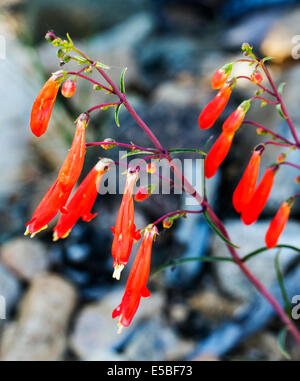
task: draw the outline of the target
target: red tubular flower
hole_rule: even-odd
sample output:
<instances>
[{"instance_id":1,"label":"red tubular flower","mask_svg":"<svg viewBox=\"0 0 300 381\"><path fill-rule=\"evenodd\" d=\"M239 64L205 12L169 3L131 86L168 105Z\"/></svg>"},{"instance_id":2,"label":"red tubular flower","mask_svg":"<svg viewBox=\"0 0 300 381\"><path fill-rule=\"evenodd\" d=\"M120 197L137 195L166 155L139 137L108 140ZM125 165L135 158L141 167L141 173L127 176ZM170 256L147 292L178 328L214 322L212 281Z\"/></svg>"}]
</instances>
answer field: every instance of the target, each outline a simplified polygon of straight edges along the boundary
<instances>
[{"instance_id":1,"label":"red tubular flower","mask_svg":"<svg viewBox=\"0 0 300 381\"><path fill-rule=\"evenodd\" d=\"M61 168L57 178L53 185L48 190L46 194L38 206L33 215L31 220L26 224L27 228L24 235L31 234L31 239L40 231L46 229L48 224L56 215L60 211L66 213L65 205L80 175L83 165L85 153L85 131L88 119L87 114L82 114L77 121L76 129L72 145L66 158Z\"/></svg>"},{"instance_id":2,"label":"red tubular flower","mask_svg":"<svg viewBox=\"0 0 300 381\"><path fill-rule=\"evenodd\" d=\"M242 102L238 107L224 122L222 127L223 131L232 132L234 132L238 130L242 123L246 114L246 113L250 107L251 104L249 100Z\"/></svg>"},{"instance_id":3,"label":"red tubular flower","mask_svg":"<svg viewBox=\"0 0 300 381\"><path fill-rule=\"evenodd\" d=\"M200 129L207 129L211 127L222 113L230 97L234 83L230 84L229 83L225 83L222 88L218 91L217 95L211 100L203 110L199 116L198 121Z\"/></svg>"},{"instance_id":4,"label":"red tubular flower","mask_svg":"<svg viewBox=\"0 0 300 381\"><path fill-rule=\"evenodd\" d=\"M98 213L91 214L91 210L95 202L98 192L103 174L105 173L113 166L114 162L110 159L104 158L98 161L98 162L85 178L80 185L69 202L66 207L66 213L62 214L55 228L54 227L53 242L61 238L66 238L75 224L80 218L84 221L88 222L94 218Z\"/></svg>"},{"instance_id":5,"label":"red tubular flower","mask_svg":"<svg viewBox=\"0 0 300 381\"><path fill-rule=\"evenodd\" d=\"M141 202L150 197L151 193L149 193L147 189L145 187L141 186L137 191L134 197L134 200L138 202Z\"/></svg>"},{"instance_id":6,"label":"red tubular flower","mask_svg":"<svg viewBox=\"0 0 300 381\"><path fill-rule=\"evenodd\" d=\"M212 77L211 84L212 82L212 88L214 89L218 89L222 87L224 85L228 78L231 72L232 68L232 64L229 64L216 71Z\"/></svg>"},{"instance_id":7,"label":"red tubular flower","mask_svg":"<svg viewBox=\"0 0 300 381\"><path fill-rule=\"evenodd\" d=\"M255 222L264 208L266 204L271 191L274 180L275 174L278 168L279 167L271 167L267 169L265 173L255 191L250 201L242 211L241 217L244 224L249 225Z\"/></svg>"},{"instance_id":8,"label":"red tubular flower","mask_svg":"<svg viewBox=\"0 0 300 381\"><path fill-rule=\"evenodd\" d=\"M114 269L113 278L120 279L121 272L127 263L131 252L133 243L141 238L140 232L136 230L134 222L133 188L138 178L138 173L129 169L127 173L127 176L125 188L115 227L111 227L114 237L112 248L112 255L114 259L113 265Z\"/></svg>"},{"instance_id":9,"label":"red tubular flower","mask_svg":"<svg viewBox=\"0 0 300 381\"><path fill-rule=\"evenodd\" d=\"M290 212L292 204L293 204L293 199L291 199L283 202L270 224L265 236L265 242L268 249L270 249L276 246L279 238L284 229L289 217Z\"/></svg>"},{"instance_id":10,"label":"red tubular flower","mask_svg":"<svg viewBox=\"0 0 300 381\"><path fill-rule=\"evenodd\" d=\"M232 143L234 135L234 132L227 132L223 131L212 147L205 159L204 164L205 178L209 178L213 177L216 173L219 167L226 157L228 153Z\"/></svg>"},{"instance_id":11,"label":"red tubular flower","mask_svg":"<svg viewBox=\"0 0 300 381\"><path fill-rule=\"evenodd\" d=\"M240 214L246 206L250 201L253 195L258 178L260 162L261 156L264 150L263 146L258 146L253 152L252 156L244 173L242 177L233 194L233 198L232 199L235 210Z\"/></svg>"},{"instance_id":12,"label":"red tubular flower","mask_svg":"<svg viewBox=\"0 0 300 381\"><path fill-rule=\"evenodd\" d=\"M63 83L61 91L62 95L67 98L71 97L75 94L76 90L76 85L74 81L68 79Z\"/></svg>"},{"instance_id":13,"label":"red tubular flower","mask_svg":"<svg viewBox=\"0 0 300 381\"><path fill-rule=\"evenodd\" d=\"M263 79L262 75L258 72L257 71L255 72L251 75L251 79L253 83L258 84L260 84L261 83Z\"/></svg>"},{"instance_id":14,"label":"red tubular flower","mask_svg":"<svg viewBox=\"0 0 300 381\"><path fill-rule=\"evenodd\" d=\"M44 134L47 128L52 111L57 95L61 82L61 78L57 78L57 75L53 74L47 81L44 85L37 97L33 105L31 114L30 127L32 132L38 137Z\"/></svg>"},{"instance_id":15,"label":"red tubular flower","mask_svg":"<svg viewBox=\"0 0 300 381\"><path fill-rule=\"evenodd\" d=\"M153 241L158 232L156 227L149 225L145 230L144 237L136 257L127 282L125 292L120 305L113 311L112 316L114 318L119 316L119 334L121 331L123 326L128 327L130 324L140 304L141 297L145 298L150 296L150 292L146 287L150 271L151 253Z\"/></svg>"}]
</instances>

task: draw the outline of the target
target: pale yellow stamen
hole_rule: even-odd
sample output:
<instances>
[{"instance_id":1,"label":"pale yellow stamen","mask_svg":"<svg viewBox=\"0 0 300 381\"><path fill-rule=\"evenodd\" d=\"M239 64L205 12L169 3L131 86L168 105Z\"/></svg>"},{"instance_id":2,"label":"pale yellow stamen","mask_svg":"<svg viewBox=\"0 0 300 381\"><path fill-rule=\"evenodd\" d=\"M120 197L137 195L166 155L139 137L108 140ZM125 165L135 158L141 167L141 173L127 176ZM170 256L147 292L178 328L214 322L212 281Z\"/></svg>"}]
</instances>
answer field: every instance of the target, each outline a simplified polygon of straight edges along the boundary
<instances>
[{"instance_id":1,"label":"pale yellow stamen","mask_svg":"<svg viewBox=\"0 0 300 381\"><path fill-rule=\"evenodd\" d=\"M121 325L122 313L119 318L118 325L118 329L117 334L121 334L123 327L122 323Z\"/></svg>"},{"instance_id":2,"label":"pale yellow stamen","mask_svg":"<svg viewBox=\"0 0 300 381\"><path fill-rule=\"evenodd\" d=\"M118 264L114 266L114 271L112 277L118 280L120 280L121 273L125 266L122 264L120 265Z\"/></svg>"},{"instance_id":3,"label":"pale yellow stamen","mask_svg":"<svg viewBox=\"0 0 300 381\"><path fill-rule=\"evenodd\" d=\"M35 232L30 235L30 238L34 238L36 234L42 231L43 230L47 229L48 225L45 225L45 226L41 228L41 229ZM25 232L24 234L25 236L29 234L30 234L29 227L27 227Z\"/></svg>"}]
</instances>

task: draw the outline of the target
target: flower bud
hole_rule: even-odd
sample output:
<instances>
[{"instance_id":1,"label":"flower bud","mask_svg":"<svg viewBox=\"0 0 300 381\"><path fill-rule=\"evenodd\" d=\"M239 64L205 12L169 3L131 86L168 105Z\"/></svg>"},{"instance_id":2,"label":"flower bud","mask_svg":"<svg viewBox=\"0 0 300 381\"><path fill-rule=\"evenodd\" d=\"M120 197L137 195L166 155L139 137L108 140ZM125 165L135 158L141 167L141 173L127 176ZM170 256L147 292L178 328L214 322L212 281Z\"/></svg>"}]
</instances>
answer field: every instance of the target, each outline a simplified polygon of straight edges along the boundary
<instances>
[{"instance_id":1,"label":"flower bud","mask_svg":"<svg viewBox=\"0 0 300 381\"><path fill-rule=\"evenodd\" d=\"M251 104L250 101L244 101L225 121L222 128L224 132L225 131L230 132L234 132L238 130L242 123L246 114L246 113L250 107Z\"/></svg>"},{"instance_id":2,"label":"flower bud","mask_svg":"<svg viewBox=\"0 0 300 381\"><path fill-rule=\"evenodd\" d=\"M261 83L263 79L262 75L258 72L257 71L255 72L251 75L251 79L254 84L259 84Z\"/></svg>"},{"instance_id":3,"label":"flower bud","mask_svg":"<svg viewBox=\"0 0 300 381\"><path fill-rule=\"evenodd\" d=\"M265 206L268 200L269 195L270 195L273 184L276 171L277 171L278 167L269 167L266 171L255 191L250 201L243 210L241 217L244 224L249 225L255 222L258 218Z\"/></svg>"},{"instance_id":4,"label":"flower bud","mask_svg":"<svg viewBox=\"0 0 300 381\"><path fill-rule=\"evenodd\" d=\"M73 96L75 94L76 90L76 85L74 81L69 79L63 83L61 90L62 95L67 98L69 98Z\"/></svg>"},{"instance_id":5,"label":"flower bud","mask_svg":"<svg viewBox=\"0 0 300 381\"><path fill-rule=\"evenodd\" d=\"M228 64L230 65L226 65L219 69L215 72L212 78L212 88L214 89L218 89L222 87L224 85L228 78L231 72L232 68L232 64Z\"/></svg>"},{"instance_id":6,"label":"flower bud","mask_svg":"<svg viewBox=\"0 0 300 381\"><path fill-rule=\"evenodd\" d=\"M204 164L205 177L210 178L214 176L217 171L219 167L226 157L228 153L232 143L234 135L234 132L223 131L212 147L205 159Z\"/></svg>"},{"instance_id":7,"label":"flower bud","mask_svg":"<svg viewBox=\"0 0 300 381\"><path fill-rule=\"evenodd\" d=\"M103 149L108 150L109 150L115 147L117 145L113 144L102 144L100 145ZM111 138L108 138L104 139L104 142L109 142L114 143L115 141L115 140Z\"/></svg>"},{"instance_id":8,"label":"flower bud","mask_svg":"<svg viewBox=\"0 0 300 381\"><path fill-rule=\"evenodd\" d=\"M146 168L147 172L151 174L155 173L157 168L155 164L153 163L148 163Z\"/></svg>"},{"instance_id":9,"label":"flower bud","mask_svg":"<svg viewBox=\"0 0 300 381\"><path fill-rule=\"evenodd\" d=\"M170 229L173 225L173 220L167 217L167 219L166 217L163 221L163 228Z\"/></svg>"},{"instance_id":10,"label":"flower bud","mask_svg":"<svg viewBox=\"0 0 300 381\"><path fill-rule=\"evenodd\" d=\"M213 126L213 125L223 111L230 97L234 84L225 83L214 98L208 103L199 116L198 121L200 129L207 129Z\"/></svg>"},{"instance_id":11,"label":"flower bud","mask_svg":"<svg viewBox=\"0 0 300 381\"><path fill-rule=\"evenodd\" d=\"M287 200L282 203L282 204L270 224L265 236L265 242L268 249L270 249L276 246L279 238L283 231L285 227L288 220L292 204L293 204L293 200Z\"/></svg>"}]
</instances>

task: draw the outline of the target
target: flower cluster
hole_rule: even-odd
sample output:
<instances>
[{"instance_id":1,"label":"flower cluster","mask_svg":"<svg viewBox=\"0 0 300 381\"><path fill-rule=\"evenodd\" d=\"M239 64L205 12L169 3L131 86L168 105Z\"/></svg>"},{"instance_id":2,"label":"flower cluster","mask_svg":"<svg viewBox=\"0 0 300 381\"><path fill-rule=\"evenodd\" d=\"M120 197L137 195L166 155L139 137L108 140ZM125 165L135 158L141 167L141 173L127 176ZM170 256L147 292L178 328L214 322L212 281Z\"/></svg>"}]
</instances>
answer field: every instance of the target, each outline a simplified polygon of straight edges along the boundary
<instances>
[{"instance_id":1,"label":"flower cluster","mask_svg":"<svg viewBox=\"0 0 300 381\"><path fill-rule=\"evenodd\" d=\"M128 278L123 297L119 305L112 313L112 318L119 317L119 331L124 327L129 326L139 306L141 298L151 296L147 286L150 269L152 248L154 240L158 234L157 224L161 223L163 228L168 229L172 227L176 219L187 217L188 213L201 213L216 233L224 240L234 261L274 308L300 344L300 336L290 320L283 317L284 312L276 301L247 268L235 249L235 245L231 241L226 229L209 204L205 192L203 196L189 183L171 156L177 153L195 153L204 156L204 178L210 178L214 176L230 151L234 137L245 123L256 125L258 135L272 134L272 141L261 143L253 149L249 162L233 194L232 200L235 210L239 213L244 224L249 225L257 221L268 200L276 174L283 164L300 169L299 165L286 161L287 156L293 149L300 149L300 142L281 98L282 85L277 89L264 63L269 58L259 59L253 54L250 44L243 44L242 49L247 58L225 65L214 73L211 83L213 89L218 91L216 95L201 112L198 119L200 130L207 130L213 126L224 110L239 79L246 79L259 88L253 97L242 102L224 122L218 137L208 153L199 150L181 149L165 149L152 131L138 115L126 98L124 79L126 69L122 71L119 88L112 80L106 72L110 67L92 59L75 47L69 35L65 41L59 38L52 32L47 32L46 39L59 49L57 53L61 67L72 60L79 64L81 69L76 72L59 71L51 75L36 98L32 109L30 127L34 135L39 137L46 132L59 89L64 97L69 98L75 94L77 78L82 78L92 83L95 91L104 91L117 97L118 101L95 105L77 118L73 141L55 181L37 207L27 225L25 233L33 237L42 230L60 213L58 221L53 230L53 241L66 238L79 219L89 222L98 214L92 212L103 176L108 171L116 164L122 165L107 158L100 158L71 196L84 166L86 146L96 145L108 150L118 146L124 147L130 150L127 155L146 155L135 167L128 165L126 172L126 182L115 225L111 228L113 235L111 252L113 259L113 278L119 280L123 269L127 265L135 242L141 241ZM156 166L146 160L166 158L176 179L182 182L181 189L196 199L200 206L199 210L177 210L166 214L140 231L136 227L134 217L134 202L141 202L150 197L156 185L140 186L134 196L134 191L141 169L156 176L175 187L175 182L158 174ZM119 112L121 106L125 107L152 142L155 148L147 148L138 146L133 143L127 144L108 138L101 142L85 143L85 133L92 111L114 108L116 125L120 127ZM260 100L263 106L270 104L276 106L280 115L287 121L295 142L290 141L258 123L244 120L253 100ZM300 194L295 194L284 200L266 232L265 238L267 249L276 246L279 238L287 222L293 204ZM258 183L261 160L264 152L271 145L287 147L288 151L281 153L275 162L269 165ZM235 62L247 62L253 69L250 76L231 76ZM104 85L89 76L94 71L98 72L105 83ZM265 73L272 89L268 89L262 85ZM263 93L272 96L276 100L270 100L261 96ZM147 164L145 170L139 165L142 161ZM300 183L299 175L295 180Z\"/></svg>"},{"instance_id":2,"label":"flower cluster","mask_svg":"<svg viewBox=\"0 0 300 381\"><path fill-rule=\"evenodd\" d=\"M37 207L31 219L26 225L25 235L30 234L31 239L39 232L47 228L50 221L60 212L60 217L53 231L53 241L66 238L79 219L87 222L92 220L97 214L91 212L96 199L103 175L114 165L113 160L106 158L101 158L91 170L81 183L68 202L71 193L82 171L86 150L85 131L89 121L89 113L82 113L76 121L76 129L71 147L55 181ZM119 316L119 328L129 325L139 306L141 297L147 297L151 295L146 287L150 270L152 243L158 232L155 225L150 225L144 229L144 236L130 273L123 298L120 305L113 312L112 317ZM127 172L126 184L115 226L111 228L114 237L112 245L113 267L114 267L113 278L120 279L121 272L127 263L132 250L133 243L141 239L141 231L137 230L134 221L134 203L133 192L139 173L137 168L129 168ZM34 103L30 122L31 130L36 136L40 136L46 131L61 81L66 75L59 74L52 75L42 88ZM76 88L75 82L66 79L62 87L62 93L66 98L74 95ZM135 197L136 201L143 201L151 195L151 188L140 187ZM156 169L155 164L149 164L146 171L153 174ZM112 148L114 144L107 144L104 149ZM107 143L111 143L111 139L107 139Z\"/></svg>"},{"instance_id":3,"label":"flower cluster","mask_svg":"<svg viewBox=\"0 0 300 381\"><path fill-rule=\"evenodd\" d=\"M251 105L251 102L257 99L262 100L263 107L267 104L273 104L277 106L282 117L287 118L281 107L280 91L271 91L262 86L263 77L258 68L264 69L264 60L258 60L254 55L251 48L248 44L244 44L242 48L246 55L252 58L235 62L244 61L248 62L250 66L256 66L250 77L244 76L229 78L233 67L234 63L227 64L213 74L212 79L212 89L220 89L215 97L210 101L200 114L198 120L200 129L207 129L212 127L226 107L233 89L236 84L238 79L243 78L249 80L260 88L253 97L242 102L233 113L231 113L223 123L221 133L206 156L204 164L204 173L206 178L211 178L216 174L218 169L227 156L232 144L235 134L242 127L245 116ZM272 189L275 176L282 163L284 163L288 152L280 154L276 162L271 165L266 170L258 184L257 183L261 158L268 144L280 145L290 147L290 151L294 149L294 145L278 135L274 134L272 136L273 140L279 140L279 143L273 141L261 144L254 148L251 158L233 194L232 200L235 210L239 213L244 224L249 225L257 221L267 202ZM265 240L267 248L275 247L288 219L291 207L295 199L298 195L290 197L284 201L271 223L265 236ZM270 101L260 96L264 91L276 97L278 101ZM256 132L260 135L264 135L270 132L261 125Z\"/></svg>"}]
</instances>

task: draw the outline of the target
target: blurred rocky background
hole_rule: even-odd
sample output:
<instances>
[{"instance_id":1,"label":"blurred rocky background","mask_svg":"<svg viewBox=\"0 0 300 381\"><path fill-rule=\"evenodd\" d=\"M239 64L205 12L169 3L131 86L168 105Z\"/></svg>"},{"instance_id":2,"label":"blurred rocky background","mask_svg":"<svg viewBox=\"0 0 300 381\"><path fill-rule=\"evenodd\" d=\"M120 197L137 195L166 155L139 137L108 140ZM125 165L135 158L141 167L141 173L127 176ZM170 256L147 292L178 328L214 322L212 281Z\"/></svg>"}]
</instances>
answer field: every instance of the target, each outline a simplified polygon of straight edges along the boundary
<instances>
[{"instance_id":1,"label":"blurred rocky background","mask_svg":"<svg viewBox=\"0 0 300 381\"><path fill-rule=\"evenodd\" d=\"M100 213L90 224L78 223L67 240L52 243L51 227L32 240L23 237L24 226L55 176L67 152L72 137L73 120L80 113L105 98L92 92L88 84L79 81L77 95L69 101L58 96L48 131L41 139L34 138L29 129L30 112L34 99L49 73L59 69L55 49L43 40L45 34L50 28L63 37L68 31L77 44L85 48L88 54L111 66L110 74L117 82L123 67L128 66L126 82L127 93L137 110L169 148L178 147L203 148L210 135L216 136L223 120L244 99L253 94L253 86L242 80L236 88L226 110L212 131L200 132L197 123L199 113L214 94L210 87L210 77L216 69L240 56L240 44L245 41L254 44L256 52L262 56L274 56L270 69L277 83L286 82L284 96L293 119L300 132L300 65L290 54L295 47L292 37L299 35L300 2L295 0L263 0L252 2L242 0L2 0L0 7L0 33L2 46L0 65L0 172L0 294L6 298L7 320L0 320L0 360L172 360L183 359L240 360L286 360L280 348L278 337L283 327L269 306L258 294L233 264L216 262L205 264L198 262L171 268L152 277L149 286L153 296L143 302L130 327L117 336L117 322L111 319L111 312L120 303L128 271L119 283L112 280L111 235L110 226L114 225L121 195L99 197L94 208ZM240 254L244 255L264 245L264 234L270 220L282 201L296 190L294 169L285 167L278 174L270 201L258 223L250 227L243 226L232 207L231 195L255 145L262 140L251 126L244 126L237 135L232 150L215 179L209 182L209 198L224 221L234 242L241 246ZM208 228L202 217L192 216L185 220L177 221L170 231L162 231L153 248L152 271L179 258L210 256L228 256L225 246ZM88 133L88 141L111 137L126 142L148 145L146 138L124 109L120 115L121 128L117 130L110 110L94 115ZM180 207L184 201L180 196L154 196L136 207L137 227L143 227L166 212ZM276 249L249 260L249 267L282 303L274 265ZM289 298L300 293L300 275L299 258L293 250L283 249L280 262ZM286 124L269 105L262 109L258 103L246 117L290 136ZM294 206L291 220L280 241L300 248L300 203ZM88 148L84 175L103 151L99 148ZM300 352L288 335L285 346L292 359L300 360ZM278 155L278 150L270 147L264 156L264 167ZM234 71L240 74L244 69L239 64ZM293 153L295 162L300 162L299 154ZM117 154L109 150L108 156Z\"/></svg>"}]
</instances>

